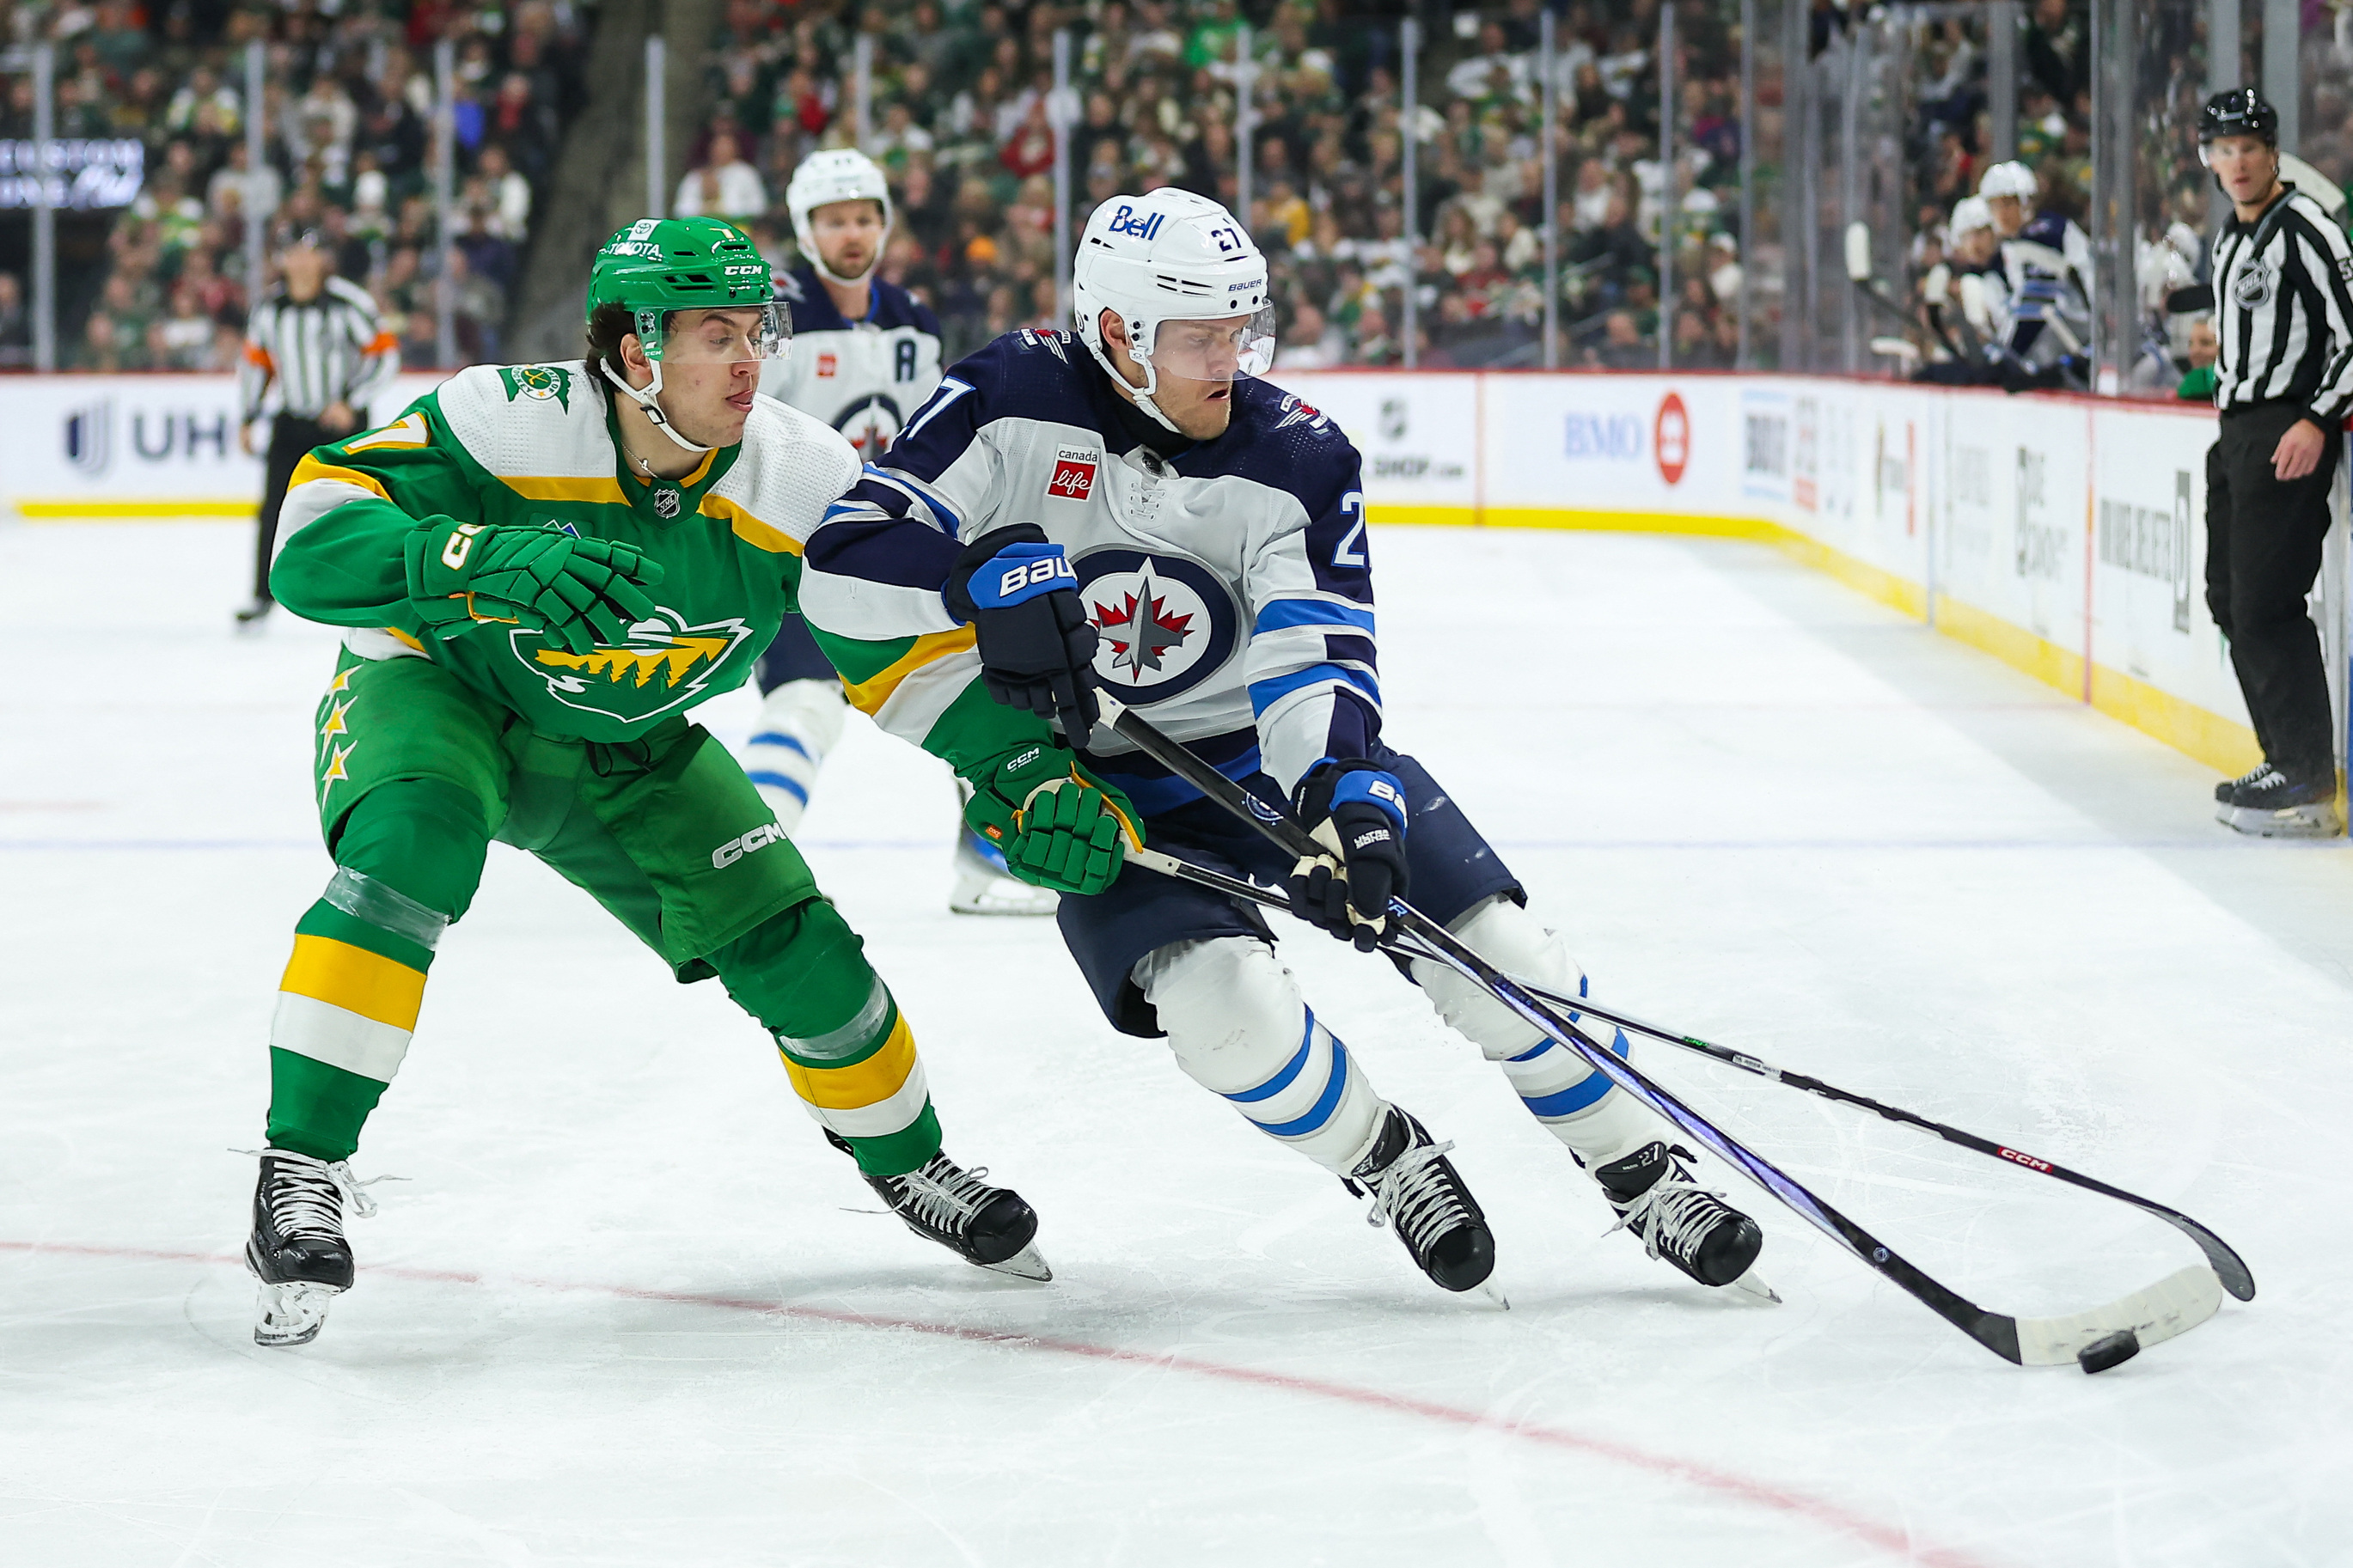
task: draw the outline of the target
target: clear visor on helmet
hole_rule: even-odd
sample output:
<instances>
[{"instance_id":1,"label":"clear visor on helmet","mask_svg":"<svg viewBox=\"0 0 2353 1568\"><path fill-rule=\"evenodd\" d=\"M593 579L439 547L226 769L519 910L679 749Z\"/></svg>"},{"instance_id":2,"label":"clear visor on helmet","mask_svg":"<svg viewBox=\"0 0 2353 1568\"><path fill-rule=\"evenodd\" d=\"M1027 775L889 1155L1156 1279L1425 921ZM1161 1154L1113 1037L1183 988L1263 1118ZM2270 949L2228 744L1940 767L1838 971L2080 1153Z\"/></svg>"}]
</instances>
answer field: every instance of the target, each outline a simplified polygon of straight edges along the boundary
<instances>
[{"instance_id":1,"label":"clear visor on helmet","mask_svg":"<svg viewBox=\"0 0 2353 1568\"><path fill-rule=\"evenodd\" d=\"M780 302L725 309L670 311L659 329L661 342L648 344L649 356L672 365L730 363L785 358L791 331L788 308Z\"/></svg>"},{"instance_id":2,"label":"clear visor on helmet","mask_svg":"<svg viewBox=\"0 0 2353 1568\"><path fill-rule=\"evenodd\" d=\"M1206 320L1164 320L1155 325L1146 351L1138 354L1160 376L1209 382L1229 382L1239 377L1263 375L1271 365L1275 343L1275 315L1271 306L1251 315Z\"/></svg>"},{"instance_id":3,"label":"clear visor on helmet","mask_svg":"<svg viewBox=\"0 0 2353 1568\"><path fill-rule=\"evenodd\" d=\"M2202 140L2198 143L2198 156L2201 166L2211 170L2216 149L2213 141ZM2218 141L2226 137L2257 139L2253 132L2227 132L2213 140Z\"/></svg>"}]
</instances>

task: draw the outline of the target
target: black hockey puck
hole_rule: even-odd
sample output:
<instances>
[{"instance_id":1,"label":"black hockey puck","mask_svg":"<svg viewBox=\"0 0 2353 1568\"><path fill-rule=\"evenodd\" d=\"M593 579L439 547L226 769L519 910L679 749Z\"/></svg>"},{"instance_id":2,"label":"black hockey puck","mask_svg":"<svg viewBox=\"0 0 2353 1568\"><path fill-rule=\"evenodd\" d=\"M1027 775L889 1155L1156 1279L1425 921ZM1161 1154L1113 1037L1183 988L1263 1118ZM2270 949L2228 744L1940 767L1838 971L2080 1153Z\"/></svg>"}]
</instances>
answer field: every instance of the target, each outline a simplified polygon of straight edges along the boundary
<instances>
[{"instance_id":1,"label":"black hockey puck","mask_svg":"<svg viewBox=\"0 0 2353 1568\"><path fill-rule=\"evenodd\" d=\"M2126 1329L2102 1338L2084 1347L2078 1353L2078 1363L2087 1374L2107 1371L2129 1360L2138 1353L2141 1346L2134 1331Z\"/></svg>"}]
</instances>

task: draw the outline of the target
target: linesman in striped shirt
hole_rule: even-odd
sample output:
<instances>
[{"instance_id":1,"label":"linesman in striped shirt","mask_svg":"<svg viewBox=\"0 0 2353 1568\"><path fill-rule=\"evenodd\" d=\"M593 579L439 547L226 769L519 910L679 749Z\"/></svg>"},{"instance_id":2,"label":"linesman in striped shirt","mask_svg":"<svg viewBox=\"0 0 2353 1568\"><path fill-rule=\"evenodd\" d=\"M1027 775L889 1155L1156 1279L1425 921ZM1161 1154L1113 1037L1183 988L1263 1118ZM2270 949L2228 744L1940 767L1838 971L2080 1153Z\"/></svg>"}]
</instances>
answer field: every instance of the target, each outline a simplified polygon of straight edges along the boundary
<instances>
[{"instance_id":1,"label":"linesman in striped shirt","mask_svg":"<svg viewBox=\"0 0 2353 1568\"><path fill-rule=\"evenodd\" d=\"M239 374L242 450L253 452L253 426L267 413L274 413L266 458L266 487L259 511L253 600L236 616L241 626L258 623L274 605L268 581L280 508L296 466L310 450L369 426L369 406L400 368L396 337L381 327L373 301L364 289L333 275L333 258L314 231L304 231L279 257L282 281L268 293L249 316Z\"/></svg>"},{"instance_id":2,"label":"linesman in striped shirt","mask_svg":"<svg viewBox=\"0 0 2353 1568\"><path fill-rule=\"evenodd\" d=\"M2211 289L2219 337L2215 401L2220 413L2220 437L2209 455L2207 600L2225 637L2265 760L2257 769L2216 789L2220 819L2239 831L2270 837L2327 837L2337 834L2336 749L2320 640L2305 605L2321 562L2348 410L2353 408L2353 244L2314 199L2280 179L2276 110L2250 87L2211 98L2199 121L2200 155L2234 205L2215 250Z\"/></svg>"}]
</instances>

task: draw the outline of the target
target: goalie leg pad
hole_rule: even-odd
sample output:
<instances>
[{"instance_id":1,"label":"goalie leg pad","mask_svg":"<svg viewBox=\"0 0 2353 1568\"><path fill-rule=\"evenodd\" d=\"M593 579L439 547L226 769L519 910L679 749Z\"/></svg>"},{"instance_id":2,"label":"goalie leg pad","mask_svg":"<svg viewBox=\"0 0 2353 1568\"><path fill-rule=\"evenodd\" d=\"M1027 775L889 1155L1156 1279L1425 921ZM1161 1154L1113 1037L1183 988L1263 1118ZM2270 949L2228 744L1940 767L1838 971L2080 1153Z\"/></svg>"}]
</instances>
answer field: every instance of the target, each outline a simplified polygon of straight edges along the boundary
<instances>
[{"instance_id":1,"label":"goalie leg pad","mask_svg":"<svg viewBox=\"0 0 2353 1568\"><path fill-rule=\"evenodd\" d=\"M1549 1037L1461 974L1431 960L1413 961L1412 976L1449 1026L1479 1045L1488 1059L1495 1061L1532 1114L1588 1166L1614 1160L1664 1135L1655 1116L1588 1067L1581 1057ZM1566 994L1583 994L1587 979L1560 938L1508 897L1497 896L1481 902L1450 927L1453 933L1504 971ZM1589 1042L1628 1058L1631 1047L1623 1032L1588 1022L1579 1028Z\"/></svg>"},{"instance_id":2,"label":"goalie leg pad","mask_svg":"<svg viewBox=\"0 0 2353 1568\"><path fill-rule=\"evenodd\" d=\"M1293 976L1268 944L1257 939L1229 936L1164 946L1137 963L1133 974L1166 1032L1178 1066L1195 1081L1227 1099L1259 1130L1344 1177L1368 1153L1388 1109L1360 1066L1305 1005Z\"/></svg>"}]
</instances>

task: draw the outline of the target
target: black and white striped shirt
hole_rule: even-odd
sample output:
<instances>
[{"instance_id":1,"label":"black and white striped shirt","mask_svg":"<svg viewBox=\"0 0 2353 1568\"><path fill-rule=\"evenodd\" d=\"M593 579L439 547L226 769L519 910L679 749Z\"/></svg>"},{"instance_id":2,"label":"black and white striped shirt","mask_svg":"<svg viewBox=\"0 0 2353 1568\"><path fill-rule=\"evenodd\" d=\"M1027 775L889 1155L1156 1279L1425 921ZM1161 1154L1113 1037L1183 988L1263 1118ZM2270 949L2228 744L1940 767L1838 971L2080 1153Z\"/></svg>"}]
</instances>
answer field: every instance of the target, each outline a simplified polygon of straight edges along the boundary
<instances>
[{"instance_id":1,"label":"black and white striped shirt","mask_svg":"<svg viewBox=\"0 0 2353 1568\"><path fill-rule=\"evenodd\" d=\"M2335 431L2353 406L2353 244L2315 201L2290 185L2253 226L2232 217L2223 226L2215 255L2213 289L2220 342L2215 402L2219 409L2283 403L2304 408L2326 430Z\"/></svg>"},{"instance_id":2,"label":"black and white striped shirt","mask_svg":"<svg viewBox=\"0 0 2353 1568\"><path fill-rule=\"evenodd\" d=\"M238 377L242 418L248 424L260 416L274 387L274 409L310 420L338 401L364 412L400 368L396 338L381 328L372 300L364 290L343 279L330 277L311 301L296 301L282 286L272 290L250 315Z\"/></svg>"}]
</instances>

